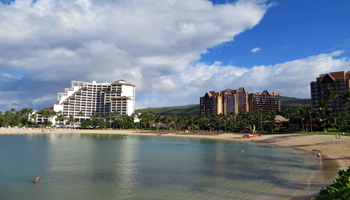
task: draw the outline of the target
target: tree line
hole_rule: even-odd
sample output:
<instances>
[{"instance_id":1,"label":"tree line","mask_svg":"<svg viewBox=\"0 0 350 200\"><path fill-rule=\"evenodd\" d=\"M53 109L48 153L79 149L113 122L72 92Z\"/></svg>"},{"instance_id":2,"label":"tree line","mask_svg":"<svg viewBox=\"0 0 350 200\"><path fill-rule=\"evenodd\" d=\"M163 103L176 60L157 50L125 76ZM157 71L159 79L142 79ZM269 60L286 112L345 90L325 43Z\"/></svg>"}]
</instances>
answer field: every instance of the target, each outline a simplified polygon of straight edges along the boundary
<instances>
[{"instance_id":1,"label":"tree line","mask_svg":"<svg viewBox=\"0 0 350 200\"><path fill-rule=\"evenodd\" d=\"M29 119L29 115L33 112L33 109L29 108L25 108L18 111L16 111L13 107L12 109L5 111L6 112L0 111L0 126L2 127L15 126L28 125L32 124Z\"/></svg>"},{"instance_id":2,"label":"tree line","mask_svg":"<svg viewBox=\"0 0 350 200\"><path fill-rule=\"evenodd\" d=\"M296 109L288 108L284 113L276 113L272 111L266 112L261 109L253 112L240 112L236 115L232 112L225 115L197 115L179 116L175 114L171 116L162 116L158 114L154 115L146 113L127 115L121 115L117 112L105 113L101 116L97 113L93 115L89 116L89 120L75 119L73 116L65 117L62 112L56 112L48 110L40 110L39 113L42 120L41 124L49 126L51 125L52 118L56 116L57 122L62 124L65 122L73 123L79 121L82 127L129 128L150 129L172 131L189 131L196 132L201 131L218 132L251 132L254 125L258 131L263 132L286 131L320 131L344 129L349 128L350 112L350 92L347 91L341 94L336 93L332 87L330 90L325 91L325 97L318 102L320 108L317 110L311 105L304 107L299 107ZM34 110L26 108L19 111L12 109L4 112L0 111L0 126L11 126L32 125L31 120L35 118L35 115L30 115ZM279 127L275 127L276 121L275 122L276 114L282 114L285 118L290 119L287 123L283 124L284 130ZM339 111L335 105L339 103L348 107L347 110ZM84 116L84 112L80 111L78 116ZM134 122L136 118L140 119L138 123Z\"/></svg>"}]
</instances>

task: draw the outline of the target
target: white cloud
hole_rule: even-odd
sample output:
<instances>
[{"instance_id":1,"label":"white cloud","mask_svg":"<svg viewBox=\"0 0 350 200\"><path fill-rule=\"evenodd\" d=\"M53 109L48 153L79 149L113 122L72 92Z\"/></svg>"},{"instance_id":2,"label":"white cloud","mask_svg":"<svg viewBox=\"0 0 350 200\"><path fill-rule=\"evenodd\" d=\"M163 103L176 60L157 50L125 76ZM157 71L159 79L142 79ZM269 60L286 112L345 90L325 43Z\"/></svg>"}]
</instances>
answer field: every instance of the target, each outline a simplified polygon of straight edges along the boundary
<instances>
[{"instance_id":1,"label":"white cloud","mask_svg":"<svg viewBox=\"0 0 350 200\"><path fill-rule=\"evenodd\" d=\"M70 80L93 81L112 81L123 79L137 86L137 108L159 106L183 105L199 103L199 97L204 95L206 91L243 87L249 92L261 92L266 89L271 92L278 92L282 95L306 98L310 98L309 84L320 74L335 71L348 71L350 64L349 58L339 58L343 51L316 55L272 65L260 65L245 67L226 65L218 61L211 64L199 62L202 54L209 48L228 41L232 41L234 37L259 23L269 6L255 0L241 0L234 4L214 5L206 0L181 1L177 0L158 1L148 0L141 1L133 0L106 1L90 0L79 1L59 0L39 0L31 6L31 0L17 0L10 5L0 5L0 67L0 110L13 108L33 107L37 110L55 103L57 92L63 92L65 87L70 87ZM256 52L261 49L257 47L250 51ZM13 74L21 74L20 78Z\"/></svg>"},{"instance_id":2,"label":"white cloud","mask_svg":"<svg viewBox=\"0 0 350 200\"><path fill-rule=\"evenodd\" d=\"M261 48L257 47L255 48L254 48L250 51L254 53L255 53L261 50Z\"/></svg>"},{"instance_id":3,"label":"white cloud","mask_svg":"<svg viewBox=\"0 0 350 200\"><path fill-rule=\"evenodd\" d=\"M315 81L320 74L338 71L349 71L350 62L349 58L335 58L341 55L342 51L336 51L328 54L321 54L300 59L272 65L267 65L255 66L250 69L231 66L225 66L220 64L214 65L196 64L201 66L199 67L186 69L182 74L186 79L190 78L191 81L200 78L205 83L214 85L204 90L200 89L202 92L200 96L204 95L206 91L213 90L223 90L227 88L236 89L239 87L245 87L248 92L262 92L263 90L267 90L271 92L278 92L282 95L303 98L310 98L310 82ZM194 74L195 69L199 69L199 73ZM204 71L209 73L200 73ZM227 72L232 72L231 74Z\"/></svg>"},{"instance_id":4,"label":"white cloud","mask_svg":"<svg viewBox=\"0 0 350 200\"><path fill-rule=\"evenodd\" d=\"M242 67L227 65L217 62L211 65L204 63L197 63L183 71L166 77L178 84L178 86L181 90L157 98L157 103L153 105L149 102L140 101L138 106L140 107L180 105L199 104L199 97L204 96L205 92L216 90L221 91L228 88L235 89L239 87L245 87L246 91L251 92L262 92L267 89L270 92L278 92L281 96L286 96L302 98L311 98L310 93L310 82L315 81L320 74L338 71L349 71L350 59L342 57L338 58L342 53L342 51L337 51L327 54L322 54L276 64L274 65L264 65L254 66L250 69ZM153 93L146 97L152 98Z\"/></svg>"},{"instance_id":5,"label":"white cloud","mask_svg":"<svg viewBox=\"0 0 350 200\"><path fill-rule=\"evenodd\" d=\"M0 70L11 72L19 72L23 75L17 84L8 87L1 82L0 91L12 89L17 92L17 100L23 103L24 107L33 106L33 102L23 100L24 94L28 100L43 99L45 101L36 101L38 110L50 101L45 96L49 90L54 100L57 92L62 92L65 87L69 87L70 80L92 81L112 81L123 79L136 85L140 103L147 100L149 94L158 95L167 93L167 91L190 92L190 90L179 90L186 84L191 83L191 87L205 87L208 76L204 72L195 79L191 77L186 80L179 76L183 72L185 77L189 70L196 71L194 65L209 48L225 42L232 41L235 36L257 25L270 6L263 1L251 0L240 0L230 4L213 5L209 0L198 0L188 1L174 0L160 1L146 0L142 1L136 0L103 1L99 0L37 0L33 5L31 0L17 0L10 5L0 5ZM240 74L240 69L236 67L220 69L215 66L207 68L213 72L228 76ZM27 94L17 88L27 88ZM8 109L5 105L0 108Z\"/></svg>"},{"instance_id":6,"label":"white cloud","mask_svg":"<svg viewBox=\"0 0 350 200\"><path fill-rule=\"evenodd\" d=\"M0 73L0 78L4 80L5 81L10 81L14 79L17 80L21 79L19 78L21 77L17 77L7 73L2 73L1 75Z\"/></svg>"}]
</instances>

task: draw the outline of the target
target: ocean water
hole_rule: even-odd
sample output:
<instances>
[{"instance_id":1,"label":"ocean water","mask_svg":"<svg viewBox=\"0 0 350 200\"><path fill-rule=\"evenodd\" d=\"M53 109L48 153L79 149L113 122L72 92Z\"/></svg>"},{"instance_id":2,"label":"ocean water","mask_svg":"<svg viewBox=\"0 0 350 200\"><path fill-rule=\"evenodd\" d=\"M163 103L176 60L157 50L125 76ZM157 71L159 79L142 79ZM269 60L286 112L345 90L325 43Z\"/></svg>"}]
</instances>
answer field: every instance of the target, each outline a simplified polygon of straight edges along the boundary
<instances>
[{"instance_id":1,"label":"ocean water","mask_svg":"<svg viewBox=\"0 0 350 200\"><path fill-rule=\"evenodd\" d=\"M300 154L289 149L262 145L238 143L216 140L160 136L140 136L72 134L29 134L27 135L0 135L0 199L82 199L86 200L101 199L138 199L142 200L187 199L258 199L275 195L269 192L277 187L297 189L306 187L297 180L309 177L310 173L307 158ZM32 182L37 175L42 182L36 184Z\"/></svg>"}]
</instances>

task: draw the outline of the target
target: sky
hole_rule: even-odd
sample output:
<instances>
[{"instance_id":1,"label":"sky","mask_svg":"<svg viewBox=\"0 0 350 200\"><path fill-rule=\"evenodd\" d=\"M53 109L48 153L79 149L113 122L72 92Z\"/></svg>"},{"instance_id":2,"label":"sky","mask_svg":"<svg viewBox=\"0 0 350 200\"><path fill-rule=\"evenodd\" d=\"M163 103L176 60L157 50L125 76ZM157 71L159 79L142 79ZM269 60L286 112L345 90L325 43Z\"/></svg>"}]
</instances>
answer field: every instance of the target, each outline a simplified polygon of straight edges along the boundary
<instances>
[{"instance_id":1,"label":"sky","mask_svg":"<svg viewBox=\"0 0 350 200\"><path fill-rule=\"evenodd\" d=\"M302 98L310 98L310 82L315 80L320 74L338 71L350 71L350 1L310 0L265 0L91 0L0 0L0 110L31 108L39 110L57 103L57 93L69 88L71 80L80 81L114 82L121 79L136 86L136 108L177 106L193 104L199 104L199 98L209 91L244 88L250 93L263 91L276 92L283 96Z\"/></svg>"}]
</instances>

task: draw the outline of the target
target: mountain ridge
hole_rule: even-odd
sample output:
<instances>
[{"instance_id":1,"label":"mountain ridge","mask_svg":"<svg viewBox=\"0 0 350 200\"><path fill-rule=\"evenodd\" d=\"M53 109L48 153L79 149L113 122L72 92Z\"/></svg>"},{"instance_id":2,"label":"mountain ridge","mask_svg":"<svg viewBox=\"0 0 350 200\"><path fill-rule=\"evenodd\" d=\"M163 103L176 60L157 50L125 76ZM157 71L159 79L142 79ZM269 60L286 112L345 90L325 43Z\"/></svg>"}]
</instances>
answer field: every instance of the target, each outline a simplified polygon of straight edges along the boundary
<instances>
[{"instance_id":1,"label":"mountain ridge","mask_svg":"<svg viewBox=\"0 0 350 200\"><path fill-rule=\"evenodd\" d=\"M189 115L199 115L200 111L199 110L199 104L189 104L191 105L180 106L176 106L162 107L148 108L138 109L134 112L144 112L154 114L166 115L170 115L176 114L180 116ZM304 99L292 97L280 96L281 106L281 112L283 112L287 109L290 108L295 109L298 107L303 107L309 105L311 105L311 99Z\"/></svg>"}]
</instances>

